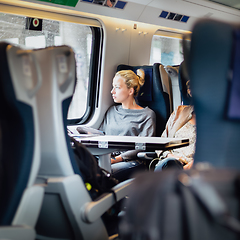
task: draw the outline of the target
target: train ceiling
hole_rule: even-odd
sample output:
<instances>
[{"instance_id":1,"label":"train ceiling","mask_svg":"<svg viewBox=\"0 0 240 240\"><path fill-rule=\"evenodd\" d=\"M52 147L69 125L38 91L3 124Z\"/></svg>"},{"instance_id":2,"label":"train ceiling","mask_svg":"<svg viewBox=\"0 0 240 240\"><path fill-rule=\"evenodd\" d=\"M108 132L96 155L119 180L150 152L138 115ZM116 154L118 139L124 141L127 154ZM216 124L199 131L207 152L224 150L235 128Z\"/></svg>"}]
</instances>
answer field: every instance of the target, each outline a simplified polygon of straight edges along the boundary
<instances>
[{"instance_id":1,"label":"train ceiling","mask_svg":"<svg viewBox=\"0 0 240 240\"><path fill-rule=\"evenodd\" d=\"M203 18L211 18L236 23L240 23L240 0L109 0L113 5L109 7L106 0L32 0L9 0L6 2L29 2L71 9L89 14L96 14L100 17L102 15L117 18L157 25L185 30L191 30L192 27L196 20ZM4 0L0 0L1 4ZM166 16L162 13L168 14ZM71 4L67 4L71 2Z\"/></svg>"}]
</instances>

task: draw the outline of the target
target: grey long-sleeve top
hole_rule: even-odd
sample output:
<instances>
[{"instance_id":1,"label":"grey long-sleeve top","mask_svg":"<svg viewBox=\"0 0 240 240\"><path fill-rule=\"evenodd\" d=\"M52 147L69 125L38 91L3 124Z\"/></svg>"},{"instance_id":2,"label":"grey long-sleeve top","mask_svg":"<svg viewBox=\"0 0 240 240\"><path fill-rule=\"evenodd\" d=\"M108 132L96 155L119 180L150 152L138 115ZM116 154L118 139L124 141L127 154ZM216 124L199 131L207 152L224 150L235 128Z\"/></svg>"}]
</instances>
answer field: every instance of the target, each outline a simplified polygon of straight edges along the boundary
<instances>
[{"instance_id":1,"label":"grey long-sleeve top","mask_svg":"<svg viewBox=\"0 0 240 240\"><path fill-rule=\"evenodd\" d=\"M156 124L156 117L154 111L153 111L147 107L142 109L123 109L121 105L114 105L109 108L105 115L105 117L100 127L100 129L107 135L133 136L155 136ZM121 153L121 157L125 160L136 159L136 156L139 151L137 150L131 150Z\"/></svg>"}]
</instances>

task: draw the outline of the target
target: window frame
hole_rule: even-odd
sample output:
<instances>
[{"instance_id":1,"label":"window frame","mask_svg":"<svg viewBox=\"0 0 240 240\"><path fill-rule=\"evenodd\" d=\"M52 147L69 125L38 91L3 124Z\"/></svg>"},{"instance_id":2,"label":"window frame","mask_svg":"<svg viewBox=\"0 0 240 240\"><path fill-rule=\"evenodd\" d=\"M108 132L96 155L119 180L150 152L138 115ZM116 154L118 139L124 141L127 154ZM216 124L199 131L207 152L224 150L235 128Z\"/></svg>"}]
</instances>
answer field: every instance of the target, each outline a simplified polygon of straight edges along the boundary
<instances>
[{"instance_id":1,"label":"window frame","mask_svg":"<svg viewBox=\"0 0 240 240\"><path fill-rule=\"evenodd\" d=\"M97 106L99 88L98 86L101 67L100 68L101 64L102 54L101 54L103 39L103 33L102 28L92 27L92 50L90 59L89 84L87 95L88 97L87 99L86 110L84 114L81 118L73 119L68 119L67 121L68 125L82 124L87 122L90 119L94 112L95 108L95 106Z\"/></svg>"},{"instance_id":2,"label":"window frame","mask_svg":"<svg viewBox=\"0 0 240 240\"><path fill-rule=\"evenodd\" d=\"M68 125L75 124L85 123L93 115L95 107L98 103L98 99L99 79L101 67L102 50L103 36L103 31L101 23L96 19L83 16L73 10L56 7L48 6L36 3L17 2L11 3L2 2L0 5L0 12L3 13L21 16L28 17L32 17L44 19L49 20L59 21L63 21L77 24L86 25L90 27L92 31L92 49L90 61L89 81L89 85L87 94L87 98L86 109L84 115L80 118L67 120Z\"/></svg>"}]
</instances>

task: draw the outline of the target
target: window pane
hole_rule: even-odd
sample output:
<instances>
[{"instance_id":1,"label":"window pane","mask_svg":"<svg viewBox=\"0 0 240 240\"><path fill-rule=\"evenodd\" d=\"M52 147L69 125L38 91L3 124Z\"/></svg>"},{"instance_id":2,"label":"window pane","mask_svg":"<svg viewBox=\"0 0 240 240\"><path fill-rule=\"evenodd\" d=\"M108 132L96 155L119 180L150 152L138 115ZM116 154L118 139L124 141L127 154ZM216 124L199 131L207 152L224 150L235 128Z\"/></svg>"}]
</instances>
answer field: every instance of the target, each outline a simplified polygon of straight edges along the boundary
<instances>
[{"instance_id":1,"label":"window pane","mask_svg":"<svg viewBox=\"0 0 240 240\"><path fill-rule=\"evenodd\" d=\"M86 110L88 88L89 82L89 75L90 59L92 48L92 31L89 26L73 23L49 20L42 19L42 30L40 31L30 30L26 29L26 25L27 17L8 14L0 13L0 41L7 41L18 44L24 45L30 48L41 48L50 46L65 45L72 47L75 53L77 72L77 82L75 91L71 105L68 114L68 119L72 119L81 118L84 114Z\"/></svg>"},{"instance_id":2,"label":"window pane","mask_svg":"<svg viewBox=\"0 0 240 240\"><path fill-rule=\"evenodd\" d=\"M173 38L155 35L153 37L152 43L150 60L150 64L156 63L160 63L166 66L167 65L178 65L183 61L182 40L177 38Z\"/></svg>"}]
</instances>

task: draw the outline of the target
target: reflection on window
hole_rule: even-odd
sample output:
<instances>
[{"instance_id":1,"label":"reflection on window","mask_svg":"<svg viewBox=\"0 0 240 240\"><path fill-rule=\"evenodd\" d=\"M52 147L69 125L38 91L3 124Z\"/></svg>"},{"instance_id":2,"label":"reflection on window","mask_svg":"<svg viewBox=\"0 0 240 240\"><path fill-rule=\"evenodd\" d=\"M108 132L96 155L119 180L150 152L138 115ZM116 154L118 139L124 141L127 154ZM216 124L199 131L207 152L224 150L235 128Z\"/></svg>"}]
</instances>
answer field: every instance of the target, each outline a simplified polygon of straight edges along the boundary
<instances>
[{"instance_id":1,"label":"reflection on window","mask_svg":"<svg viewBox=\"0 0 240 240\"><path fill-rule=\"evenodd\" d=\"M160 63L166 66L167 65L179 65L183 60L182 44L182 40L177 38L164 37L162 36L154 35L153 38L152 43L150 60L150 64L156 63Z\"/></svg>"},{"instance_id":2,"label":"reflection on window","mask_svg":"<svg viewBox=\"0 0 240 240\"><path fill-rule=\"evenodd\" d=\"M67 45L73 48L75 53L77 72L77 82L75 91L68 115L68 119L72 119L81 118L84 114L86 110L89 79L89 73L90 59L92 48L92 32L89 26L73 23L48 20L43 19L42 27L42 31L35 31L26 29L26 17L0 13L0 41L8 41L13 43L27 46L29 48L41 48L51 46Z\"/></svg>"}]
</instances>

